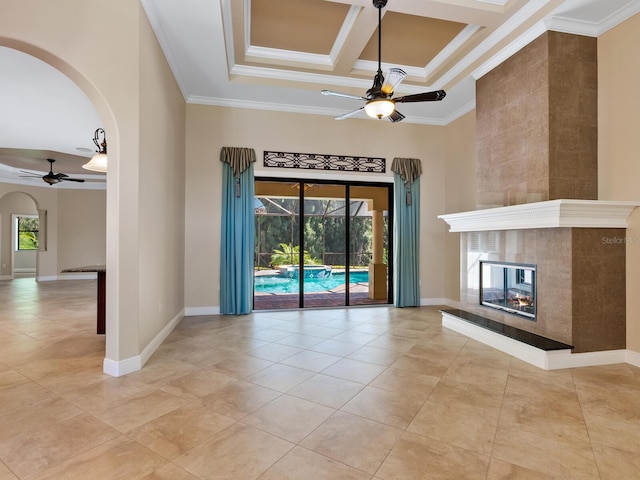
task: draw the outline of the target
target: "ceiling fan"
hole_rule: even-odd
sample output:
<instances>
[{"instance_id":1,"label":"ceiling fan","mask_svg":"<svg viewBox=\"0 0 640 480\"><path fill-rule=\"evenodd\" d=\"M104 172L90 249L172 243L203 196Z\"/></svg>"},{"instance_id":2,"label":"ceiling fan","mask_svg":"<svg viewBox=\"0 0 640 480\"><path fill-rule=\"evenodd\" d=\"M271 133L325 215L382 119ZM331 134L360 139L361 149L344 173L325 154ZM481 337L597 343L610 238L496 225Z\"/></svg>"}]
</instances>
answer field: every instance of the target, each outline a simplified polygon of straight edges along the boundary
<instances>
[{"instance_id":1,"label":"ceiling fan","mask_svg":"<svg viewBox=\"0 0 640 480\"><path fill-rule=\"evenodd\" d=\"M54 159L46 159L50 164L50 170L46 175L42 176L34 174L31 172L23 171L21 172L29 174L21 177L24 178L41 178L46 183L50 185L56 184L62 181L85 182L84 179L71 178L67 175L63 173L53 173L53 167Z\"/></svg>"},{"instance_id":2,"label":"ceiling fan","mask_svg":"<svg viewBox=\"0 0 640 480\"><path fill-rule=\"evenodd\" d=\"M373 85L363 97L329 90L322 90L322 94L366 101L365 105L358 109L336 117L336 120L341 120L354 115L364 109L369 116L380 119L388 117L394 123L402 120L406 117L395 109L395 103L405 103L431 101L440 101L446 96L446 92L442 90L420 93L396 98L392 98L395 89L407 75L401 68L390 68L385 79L381 69L381 30L382 8L387 5L387 0L373 0L374 7L378 9L378 69L374 79Z\"/></svg>"}]
</instances>

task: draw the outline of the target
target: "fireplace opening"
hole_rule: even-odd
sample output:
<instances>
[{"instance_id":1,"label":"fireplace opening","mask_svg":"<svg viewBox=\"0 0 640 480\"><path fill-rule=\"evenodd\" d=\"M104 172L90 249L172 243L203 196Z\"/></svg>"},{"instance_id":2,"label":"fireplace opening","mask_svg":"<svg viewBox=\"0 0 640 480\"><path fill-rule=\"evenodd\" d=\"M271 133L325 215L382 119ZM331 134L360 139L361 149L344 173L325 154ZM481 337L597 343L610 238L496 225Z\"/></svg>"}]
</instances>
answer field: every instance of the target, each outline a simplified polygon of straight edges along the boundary
<instances>
[{"instance_id":1,"label":"fireplace opening","mask_svg":"<svg viewBox=\"0 0 640 480\"><path fill-rule=\"evenodd\" d=\"M528 264L519 264L500 262L480 261L480 301L481 305L497 309L535 321L536 315L536 266Z\"/></svg>"}]
</instances>

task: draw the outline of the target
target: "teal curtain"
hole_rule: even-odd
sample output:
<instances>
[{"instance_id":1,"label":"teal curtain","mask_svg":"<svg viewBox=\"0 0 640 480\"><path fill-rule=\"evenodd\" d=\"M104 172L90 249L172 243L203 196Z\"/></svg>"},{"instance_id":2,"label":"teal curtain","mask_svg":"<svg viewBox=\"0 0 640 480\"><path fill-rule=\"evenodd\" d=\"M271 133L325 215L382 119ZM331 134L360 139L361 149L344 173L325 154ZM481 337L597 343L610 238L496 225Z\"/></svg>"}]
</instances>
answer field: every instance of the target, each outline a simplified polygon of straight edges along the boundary
<instances>
[{"instance_id":1,"label":"teal curtain","mask_svg":"<svg viewBox=\"0 0 640 480\"><path fill-rule=\"evenodd\" d=\"M394 303L396 307L420 306L420 274L419 270L420 260L419 256L420 236L420 176L422 172L420 159L397 158L393 160L391 169L394 173Z\"/></svg>"},{"instance_id":2,"label":"teal curtain","mask_svg":"<svg viewBox=\"0 0 640 480\"><path fill-rule=\"evenodd\" d=\"M247 314L252 312L254 263L254 194L255 190L254 183L253 164L255 160L255 153L253 149L230 147L223 147L221 154L223 164L222 193L222 210L220 268L220 313L225 314Z\"/></svg>"}]
</instances>

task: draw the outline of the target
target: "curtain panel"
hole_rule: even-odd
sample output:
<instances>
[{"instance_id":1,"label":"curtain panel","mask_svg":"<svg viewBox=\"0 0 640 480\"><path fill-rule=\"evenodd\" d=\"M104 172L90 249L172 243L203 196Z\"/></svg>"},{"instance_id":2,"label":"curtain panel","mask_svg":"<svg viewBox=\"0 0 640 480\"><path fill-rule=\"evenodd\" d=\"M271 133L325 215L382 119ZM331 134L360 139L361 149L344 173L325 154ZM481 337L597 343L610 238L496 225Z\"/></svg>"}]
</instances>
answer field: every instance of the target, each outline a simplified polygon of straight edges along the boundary
<instances>
[{"instance_id":1,"label":"curtain panel","mask_svg":"<svg viewBox=\"0 0 640 480\"><path fill-rule=\"evenodd\" d=\"M220 268L220 310L222 314L249 314L252 310L253 295L254 255L254 201L255 193L253 165L256 160L255 150L249 148L223 147L219 158L223 165L222 192L222 210Z\"/></svg>"},{"instance_id":2,"label":"curtain panel","mask_svg":"<svg viewBox=\"0 0 640 480\"><path fill-rule=\"evenodd\" d=\"M394 262L395 281L394 286L394 306L399 307L420 306L419 250L420 244L420 176L423 172L420 159L402 158L394 158L391 169L394 173L394 245L395 249Z\"/></svg>"}]
</instances>

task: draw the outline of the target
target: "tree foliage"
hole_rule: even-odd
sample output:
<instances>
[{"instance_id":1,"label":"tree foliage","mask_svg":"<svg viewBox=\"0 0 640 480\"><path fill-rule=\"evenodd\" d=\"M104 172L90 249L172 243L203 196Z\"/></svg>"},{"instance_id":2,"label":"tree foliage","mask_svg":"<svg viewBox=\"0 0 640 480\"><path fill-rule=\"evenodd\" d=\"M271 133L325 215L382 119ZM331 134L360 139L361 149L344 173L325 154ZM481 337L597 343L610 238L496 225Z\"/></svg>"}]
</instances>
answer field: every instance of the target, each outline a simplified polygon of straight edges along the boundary
<instances>
[{"instance_id":1,"label":"tree foliage","mask_svg":"<svg viewBox=\"0 0 640 480\"><path fill-rule=\"evenodd\" d=\"M372 258L372 216L362 214L367 212L366 202L354 201L347 207L345 200L327 199L306 199L304 206L304 217L300 226L298 199L288 198L272 198L265 203L266 213L257 214L255 222L256 234L256 250L255 266L264 268L284 264L299 264L300 227L304 233L304 262L311 264L315 262L327 265L348 265L362 267L369 265ZM345 243L347 223L347 214L349 214L349 222L351 243L349 247L350 259L346 258L347 247ZM385 220L384 247L387 248L387 237L388 227Z\"/></svg>"}]
</instances>

